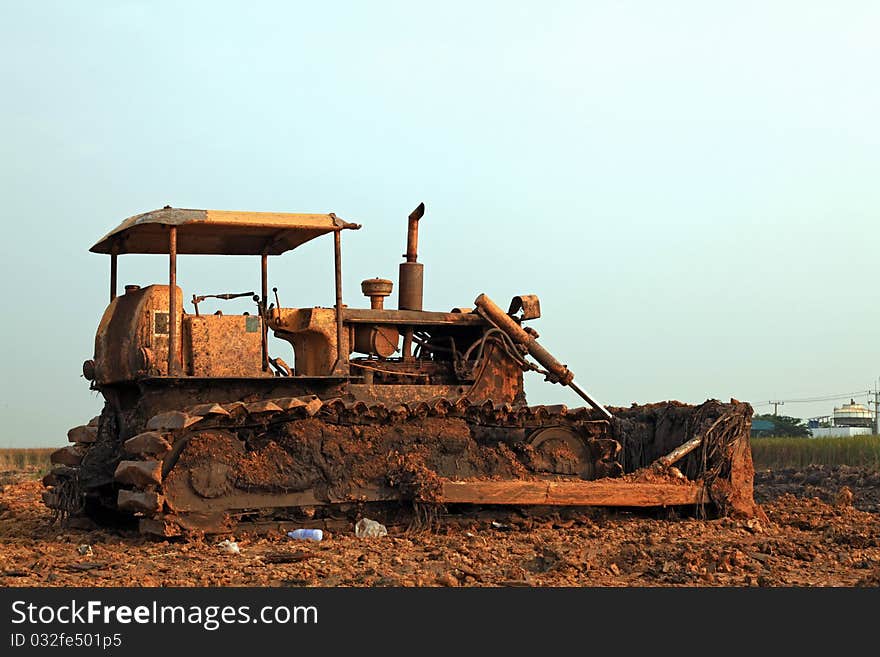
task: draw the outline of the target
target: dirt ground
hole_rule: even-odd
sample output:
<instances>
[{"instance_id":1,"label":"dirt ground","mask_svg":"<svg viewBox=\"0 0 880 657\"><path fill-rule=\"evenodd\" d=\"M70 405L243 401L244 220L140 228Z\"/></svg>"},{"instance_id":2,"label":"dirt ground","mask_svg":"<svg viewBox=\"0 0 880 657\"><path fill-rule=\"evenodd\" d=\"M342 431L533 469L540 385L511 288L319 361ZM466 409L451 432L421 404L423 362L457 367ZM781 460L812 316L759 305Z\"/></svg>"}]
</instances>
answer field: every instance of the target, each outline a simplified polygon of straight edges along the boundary
<instances>
[{"instance_id":1,"label":"dirt ground","mask_svg":"<svg viewBox=\"0 0 880 657\"><path fill-rule=\"evenodd\" d=\"M813 467L800 471L788 470L757 473L756 494L770 521L702 520L669 512L649 514L568 509L546 515L510 513L503 517L460 520L433 532L408 533L394 526L386 538L360 539L351 532L334 533L318 543L291 540L284 535L237 535L240 554L228 554L216 546L218 539L190 542L148 539L129 531L63 529L51 523L51 514L39 501L41 486L32 473L0 473L0 577L0 586L619 586L880 586L880 472L848 467Z\"/></svg>"}]
</instances>

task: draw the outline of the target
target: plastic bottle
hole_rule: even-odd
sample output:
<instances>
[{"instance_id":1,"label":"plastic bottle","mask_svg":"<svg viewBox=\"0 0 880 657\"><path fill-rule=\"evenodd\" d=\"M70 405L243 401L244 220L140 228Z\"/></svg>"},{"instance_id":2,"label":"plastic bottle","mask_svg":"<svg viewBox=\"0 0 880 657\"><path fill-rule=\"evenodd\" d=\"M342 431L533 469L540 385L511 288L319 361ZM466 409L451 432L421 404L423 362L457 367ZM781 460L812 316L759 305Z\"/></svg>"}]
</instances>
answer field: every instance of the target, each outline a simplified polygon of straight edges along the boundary
<instances>
[{"instance_id":1,"label":"plastic bottle","mask_svg":"<svg viewBox=\"0 0 880 657\"><path fill-rule=\"evenodd\" d=\"M317 541L321 541L323 537L323 533L321 529L297 529L287 533L288 537L293 539Z\"/></svg>"}]
</instances>

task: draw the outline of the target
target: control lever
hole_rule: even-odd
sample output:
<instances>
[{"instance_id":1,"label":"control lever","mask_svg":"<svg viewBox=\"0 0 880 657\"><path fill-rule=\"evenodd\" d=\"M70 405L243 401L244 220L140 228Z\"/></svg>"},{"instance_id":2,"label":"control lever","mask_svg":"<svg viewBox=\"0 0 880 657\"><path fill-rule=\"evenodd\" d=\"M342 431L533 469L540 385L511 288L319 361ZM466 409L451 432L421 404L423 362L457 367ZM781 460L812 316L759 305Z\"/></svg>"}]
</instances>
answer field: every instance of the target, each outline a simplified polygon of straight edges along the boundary
<instances>
[{"instance_id":1,"label":"control lever","mask_svg":"<svg viewBox=\"0 0 880 657\"><path fill-rule=\"evenodd\" d=\"M254 292L239 293L210 294L208 295L193 295L192 302L194 306L196 316L199 316L198 304L209 298L214 298L223 300L227 300L254 295Z\"/></svg>"}]
</instances>

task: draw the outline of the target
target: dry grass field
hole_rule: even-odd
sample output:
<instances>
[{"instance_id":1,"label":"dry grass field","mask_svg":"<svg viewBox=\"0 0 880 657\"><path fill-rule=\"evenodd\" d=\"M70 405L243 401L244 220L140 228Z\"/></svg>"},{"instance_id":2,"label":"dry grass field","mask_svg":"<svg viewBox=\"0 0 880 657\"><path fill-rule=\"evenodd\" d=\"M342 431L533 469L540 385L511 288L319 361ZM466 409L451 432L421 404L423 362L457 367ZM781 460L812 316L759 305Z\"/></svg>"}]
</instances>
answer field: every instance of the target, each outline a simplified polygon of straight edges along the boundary
<instances>
[{"instance_id":1,"label":"dry grass field","mask_svg":"<svg viewBox=\"0 0 880 657\"><path fill-rule=\"evenodd\" d=\"M751 438L752 452L756 469L769 469L802 468L813 465L862 467L880 469L880 435L834 438L801 438L779 437Z\"/></svg>"}]
</instances>

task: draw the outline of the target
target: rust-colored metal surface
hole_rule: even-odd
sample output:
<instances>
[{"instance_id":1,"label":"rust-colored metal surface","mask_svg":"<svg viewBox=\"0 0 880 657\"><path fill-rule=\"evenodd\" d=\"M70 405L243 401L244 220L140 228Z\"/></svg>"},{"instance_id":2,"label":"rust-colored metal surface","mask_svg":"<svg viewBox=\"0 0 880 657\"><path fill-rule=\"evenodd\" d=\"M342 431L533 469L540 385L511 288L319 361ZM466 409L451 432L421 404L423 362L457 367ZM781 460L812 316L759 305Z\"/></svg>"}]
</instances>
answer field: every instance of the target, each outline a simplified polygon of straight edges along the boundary
<instances>
[{"instance_id":1,"label":"rust-colored metal surface","mask_svg":"<svg viewBox=\"0 0 880 657\"><path fill-rule=\"evenodd\" d=\"M447 503L540 505L573 506L651 507L693 505L707 503L711 500L703 487L698 484L655 483L632 482L616 479L580 482L574 481L539 482L525 481L481 481L475 482L443 481L441 499Z\"/></svg>"},{"instance_id":2,"label":"rust-colored metal surface","mask_svg":"<svg viewBox=\"0 0 880 657\"><path fill-rule=\"evenodd\" d=\"M570 387L574 391L607 419L611 419L611 414L588 393L574 382L574 373L569 370L567 366L559 361L550 352L537 342L537 335L535 331L521 327L518 321L513 318L512 314L507 314L485 294L480 294L474 302L484 316L516 345L535 359L545 370L523 363L527 369L535 369L545 375L547 380ZM511 305L512 309L523 310L524 316L535 312L540 313L537 297L533 295L525 295L525 305L522 297L515 297Z\"/></svg>"},{"instance_id":3,"label":"rust-colored metal surface","mask_svg":"<svg viewBox=\"0 0 880 657\"><path fill-rule=\"evenodd\" d=\"M384 298L390 295L393 289L393 282L387 279L383 279L377 278L363 280L360 286L365 297L370 298L371 310L384 310Z\"/></svg>"},{"instance_id":4,"label":"rust-colored metal surface","mask_svg":"<svg viewBox=\"0 0 880 657\"><path fill-rule=\"evenodd\" d=\"M417 262L418 256L418 236L419 222L425 211L425 207L422 202L408 217L407 242L405 261L399 265L398 309L402 310L421 311L423 307L423 287L424 265Z\"/></svg>"},{"instance_id":5,"label":"rust-colored metal surface","mask_svg":"<svg viewBox=\"0 0 880 657\"><path fill-rule=\"evenodd\" d=\"M195 377L249 377L270 376L262 371L262 324L259 317L251 315L209 315L195 316L189 315L184 318L185 349L189 356L188 372Z\"/></svg>"},{"instance_id":6,"label":"rust-colored metal surface","mask_svg":"<svg viewBox=\"0 0 880 657\"><path fill-rule=\"evenodd\" d=\"M339 351L347 352L347 334L343 330L342 337L344 342L342 350L338 349L337 342L339 335L336 319L337 315L334 308L276 308L269 312L268 324L276 336L291 343L295 357L295 374L302 376L322 376L332 374Z\"/></svg>"},{"instance_id":7,"label":"rust-colored metal surface","mask_svg":"<svg viewBox=\"0 0 880 657\"><path fill-rule=\"evenodd\" d=\"M179 328L182 317L182 293L179 287L175 289L176 311L172 322L169 305L169 286L151 285L146 287L126 286L126 293L115 298L104 313L98 328L95 342L94 369L95 383L102 385L134 380L146 376L168 376L169 335L172 324Z\"/></svg>"},{"instance_id":8,"label":"rust-colored metal surface","mask_svg":"<svg viewBox=\"0 0 880 657\"><path fill-rule=\"evenodd\" d=\"M178 350L180 327L177 318L177 309L180 297L176 292L177 288L176 277L177 237L177 226L173 225L168 227L169 251L169 288L175 292L169 294L169 317L175 320L168 323L168 359L167 372L169 376L179 375L182 369L180 354Z\"/></svg>"},{"instance_id":9,"label":"rust-colored metal surface","mask_svg":"<svg viewBox=\"0 0 880 657\"><path fill-rule=\"evenodd\" d=\"M477 327L489 325L483 318L475 314L467 313L415 311L398 310L388 309L380 311L369 309L344 308L344 318L346 323L355 324L391 324L417 326L431 326L442 324Z\"/></svg>"},{"instance_id":10,"label":"rust-colored metal surface","mask_svg":"<svg viewBox=\"0 0 880 657\"><path fill-rule=\"evenodd\" d=\"M408 217L406 259L400 266L398 309L384 308L395 284L388 279L372 278L361 283L370 308L349 308L343 303L341 230L360 227L331 216L165 209L130 218L92 248L111 255L111 300L97 331L94 357L84 362L83 373L106 401L101 417L68 433L69 445L53 453L44 501L62 517L83 514L100 517L105 508L137 515L143 529L166 534L223 531L238 523L328 517L361 512L364 505L401 505L432 516L443 505L536 505L658 507L689 505L742 516L761 515L752 498L753 471L748 443L751 407L735 401L688 406L673 402L609 411L575 383L572 371L538 342L538 332L523 323L542 316L537 295L516 295L506 313L484 293L475 298L475 311L463 306L448 312L423 311L423 265L416 260L423 203ZM289 307L268 299L268 258L324 234L333 235L334 295L327 307ZM260 293L192 294L194 315L185 310L177 283L178 253L248 254L260 257ZM170 285L125 286L125 294L114 297L117 253L167 253ZM573 388L591 407L528 406L525 395L524 371ZM198 304L209 298L224 300L253 295L255 314L201 314ZM270 354L269 331L290 347Z\"/></svg>"},{"instance_id":11,"label":"rust-colored metal surface","mask_svg":"<svg viewBox=\"0 0 880 657\"><path fill-rule=\"evenodd\" d=\"M507 314L513 316L519 314L520 321L540 318L541 314L539 297L536 295L521 295L513 297Z\"/></svg>"},{"instance_id":12,"label":"rust-colored metal surface","mask_svg":"<svg viewBox=\"0 0 880 657\"><path fill-rule=\"evenodd\" d=\"M360 224L347 222L333 214L303 214L185 209L167 207L130 217L98 241L90 250L96 253L143 253L168 254L168 227L175 227L178 231L178 254L252 255L279 255L319 236L344 229L360 229Z\"/></svg>"},{"instance_id":13,"label":"rust-colored metal surface","mask_svg":"<svg viewBox=\"0 0 880 657\"><path fill-rule=\"evenodd\" d=\"M522 369L517 361L512 358L504 349L501 342L496 339L489 339L485 348L484 356L474 377L474 382L463 395L466 399L477 401L484 400L491 400L496 403L521 403L524 399L523 374Z\"/></svg>"}]
</instances>

